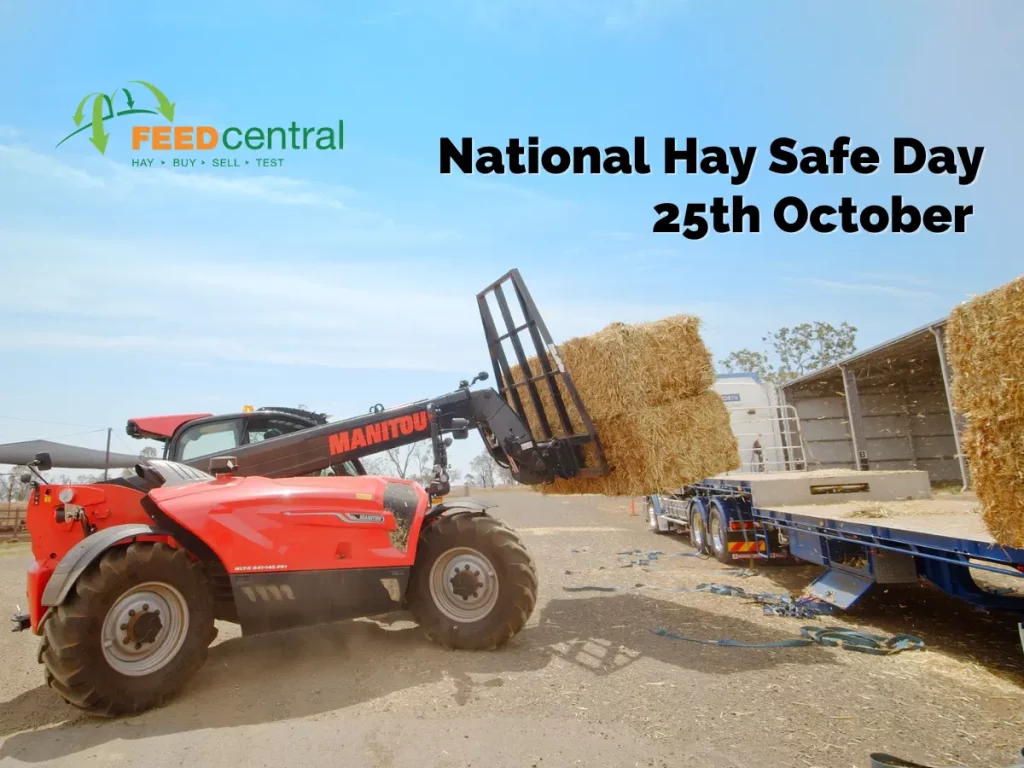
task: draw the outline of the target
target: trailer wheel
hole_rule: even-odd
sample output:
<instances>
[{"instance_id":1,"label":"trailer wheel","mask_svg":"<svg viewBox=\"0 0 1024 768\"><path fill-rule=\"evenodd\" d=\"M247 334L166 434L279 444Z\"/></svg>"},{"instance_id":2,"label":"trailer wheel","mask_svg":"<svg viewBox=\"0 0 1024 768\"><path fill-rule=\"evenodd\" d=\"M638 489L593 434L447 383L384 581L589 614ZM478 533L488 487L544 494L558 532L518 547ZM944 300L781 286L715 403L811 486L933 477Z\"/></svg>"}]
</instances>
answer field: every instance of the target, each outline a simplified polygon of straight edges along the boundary
<instances>
[{"instance_id":1,"label":"trailer wheel","mask_svg":"<svg viewBox=\"0 0 1024 768\"><path fill-rule=\"evenodd\" d=\"M662 531L659 526L653 502L648 501L647 508L647 514L649 526L654 533L661 535L669 532L667 531Z\"/></svg>"},{"instance_id":2,"label":"trailer wheel","mask_svg":"<svg viewBox=\"0 0 1024 768\"><path fill-rule=\"evenodd\" d=\"M730 565L732 561L728 546L728 534L723 515L717 507L713 507L709 516L708 533L708 538L711 551L719 562Z\"/></svg>"},{"instance_id":3,"label":"trailer wheel","mask_svg":"<svg viewBox=\"0 0 1024 768\"><path fill-rule=\"evenodd\" d=\"M39 657L45 667L46 682L68 703L93 715L115 716L138 713L160 704L179 691L202 665L215 634L212 599L200 565L190 560L184 551L162 543L137 543L108 551L80 577L70 595L46 621Z\"/></svg>"},{"instance_id":4,"label":"trailer wheel","mask_svg":"<svg viewBox=\"0 0 1024 768\"><path fill-rule=\"evenodd\" d=\"M428 638L449 649L472 650L492 650L504 645L523 628L535 608L538 579L532 559L516 534L501 522L485 514L463 512L440 518L422 533L408 588L408 607Z\"/></svg>"},{"instance_id":5,"label":"trailer wheel","mask_svg":"<svg viewBox=\"0 0 1024 768\"><path fill-rule=\"evenodd\" d=\"M696 549L698 553L703 553L707 551L706 533L704 526L703 518L697 505L691 502L689 514L689 536L690 544Z\"/></svg>"}]
</instances>

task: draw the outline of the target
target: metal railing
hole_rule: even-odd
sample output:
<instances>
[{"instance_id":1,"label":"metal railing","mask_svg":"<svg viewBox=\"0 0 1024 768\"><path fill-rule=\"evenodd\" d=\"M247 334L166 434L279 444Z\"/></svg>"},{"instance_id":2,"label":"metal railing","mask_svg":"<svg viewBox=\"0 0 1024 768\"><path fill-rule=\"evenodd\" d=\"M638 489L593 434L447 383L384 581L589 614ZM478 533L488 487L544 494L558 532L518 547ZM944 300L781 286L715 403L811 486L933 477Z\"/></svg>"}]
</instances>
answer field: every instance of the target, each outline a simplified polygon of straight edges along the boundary
<instances>
[{"instance_id":1,"label":"metal railing","mask_svg":"<svg viewBox=\"0 0 1024 768\"><path fill-rule=\"evenodd\" d=\"M807 469L806 454L798 415L793 405L773 405L769 406L743 406L729 408L730 416L741 413L754 418L738 422L732 419L733 431L739 443L739 449L742 465L740 469L724 474L766 472L803 471Z\"/></svg>"}]
</instances>

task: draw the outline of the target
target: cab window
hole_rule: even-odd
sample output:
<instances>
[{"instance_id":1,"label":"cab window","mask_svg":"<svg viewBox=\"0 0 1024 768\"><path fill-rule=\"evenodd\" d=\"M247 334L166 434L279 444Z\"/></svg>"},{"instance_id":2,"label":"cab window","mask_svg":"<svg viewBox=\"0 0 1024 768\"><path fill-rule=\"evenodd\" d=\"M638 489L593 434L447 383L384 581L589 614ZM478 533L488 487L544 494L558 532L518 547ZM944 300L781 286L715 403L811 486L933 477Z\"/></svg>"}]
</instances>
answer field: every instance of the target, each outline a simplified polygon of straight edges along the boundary
<instances>
[{"instance_id":1,"label":"cab window","mask_svg":"<svg viewBox=\"0 0 1024 768\"><path fill-rule=\"evenodd\" d=\"M306 424L279 418L254 417L248 420L246 426L246 443L250 444L262 442L271 439L293 432L309 428Z\"/></svg>"},{"instance_id":2,"label":"cab window","mask_svg":"<svg viewBox=\"0 0 1024 768\"><path fill-rule=\"evenodd\" d=\"M196 458L232 450L240 445L241 420L235 419L205 424L200 424L187 429L180 438L178 445L179 461L189 461Z\"/></svg>"}]
</instances>

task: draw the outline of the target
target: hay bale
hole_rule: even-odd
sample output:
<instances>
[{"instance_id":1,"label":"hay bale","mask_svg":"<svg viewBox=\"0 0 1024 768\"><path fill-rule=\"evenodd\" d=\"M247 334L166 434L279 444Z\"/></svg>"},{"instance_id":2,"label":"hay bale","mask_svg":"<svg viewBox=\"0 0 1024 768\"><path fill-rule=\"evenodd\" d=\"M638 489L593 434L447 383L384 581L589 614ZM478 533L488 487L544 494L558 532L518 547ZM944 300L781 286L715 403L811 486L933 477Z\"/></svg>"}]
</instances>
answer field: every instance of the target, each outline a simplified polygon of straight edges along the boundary
<instances>
[{"instance_id":1,"label":"hay bale","mask_svg":"<svg viewBox=\"0 0 1024 768\"><path fill-rule=\"evenodd\" d=\"M699 318L680 314L654 322L631 325L616 322L590 336L575 338L559 345L559 352L597 429L612 473L602 478L558 480L541 488L544 494L592 494L632 496L667 490L741 466L737 443L730 427L728 412L720 396L708 390L715 380L712 358L699 333ZM558 418L548 381L537 381L537 390L554 436L585 433L582 420L559 376L555 379L571 422L567 430ZM527 421L537 440L545 435L527 387L518 387ZM528 361L533 377L543 370L536 357ZM525 382L525 373L516 365L512 370L514 382ZM583 447L588 466L595 466L592 446Z\"/></svg>"},{"instance_id":2,"label":"hay bale","mask_svg":"<svg viewBox=\"0 0 1024 768\"><path fill-rule=\"evenodd\" d=\"M968 420L962 447L968 459L975 489L982 506L983 517L991 535L1002 545L1024 548L1024 281L1023 277L956 307L950 315L946 330L947 350L953 371L952 393L954 405Z\"/></svg>"},{"instance_id":3,"label":"hay bale","mask_svg":"<svg viewBox=\"0 0 1024 768\"><path fill-rule=\"evenodd\" d=\"M952 392L958 410L973 419L1024 420L1024 276L987 293L979 296L955 308L950 314L946 331L948 356L955 373Z\"/></svg>"},{"instance_id":4,"label":"hay bale","mask_svg":"<svg viewBox=\"0 0 1024 768\"><path fill-rule=\"evenodd\" d=\"M694 316L678 315L652 322L635 324L613 323L595 334L571 339L558 346L559 352L575 383L579 394L592 416L626 412L635 407L664 405L701 394L710 388L715 380L712 356L700 336L700 320ZM529 363L534 377L542 370L536 358L530 358ZM516 365L513 370L514 381L521 382L526 377ZM545 382L537 382L543 396L550 397ZM528 388L520 387L525 403L529 401ZM570 402L563 390L563 399Z\"/></svg>"},{"instance_id":5,"label":"hay bale","mask_svg":"<svg viewBox=\"0 0 1024 768\"><path fill-rule=\"evenodd\" d=\"M993 538L1001 545L1024 549L1024 420L1005 421L983 420L970 422L963 439L963 448L970 461L974 489L982 506L982 517Z\"/></svg>"},{"instance_id":6,"label":"hay bale","mask_svg":"<svg viewBox=\"0 0 1024 768\"><path fill-rule=\"evenodd\" d=\"M571 494L592 493L617 496L636 496L674 490L685 484L741 467L736 437L731 430L726 406L718 394L709 391L666 405L635 409L622 413L594 417L609 465L613 468L610 476L591 479L584 478L560 479L541 488L544 494Z\"/></svg>"}]
</instances>

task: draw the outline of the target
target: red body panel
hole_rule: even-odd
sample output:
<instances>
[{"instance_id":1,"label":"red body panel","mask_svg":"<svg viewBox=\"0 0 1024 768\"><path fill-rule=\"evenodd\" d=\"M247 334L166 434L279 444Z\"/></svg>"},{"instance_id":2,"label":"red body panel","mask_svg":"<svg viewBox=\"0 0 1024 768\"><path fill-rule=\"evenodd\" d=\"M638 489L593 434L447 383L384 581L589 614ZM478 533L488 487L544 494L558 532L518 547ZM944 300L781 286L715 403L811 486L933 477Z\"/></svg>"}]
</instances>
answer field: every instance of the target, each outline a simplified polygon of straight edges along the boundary
<instances>
[{"instance_id":1,"label":"red body panel","mask_svg":"<svg viewBox=\"0 0 1024 768\"><path fill-rule=\"evenodd\" d=\"M416 482L372 476L271 479L222 476L215 480L154 489L148 496L169 519L203 541L222 562L228 575L299 571L331 571L412 567L419 533L430 498ZM29 568L27 593L32 631L37 634L44 609L40 600L58 562L85 536L81 521L58 523L55 518L62 505L57 495L67 487L75 494L70 504L81 508L90 524L99 529L134 523L163 527L146 513L142 503L147 494L131 487L107 484L42 487L30 499L26 517L35 563ZM410 518L406 550L394 546L388 533L398 529L394 514L385 507L384 494L390 484L403 485L406 497L415 500L415 509L405 508ZM187 542L161 537L170 544L187 547Z\"/></svg>"},{"instance_id":2,"label":"red body panel","mask_svg":"<svg viewBox=\"0 0 1024 768\"><path fill-rule=\"evenodd\" d=\"M228 574L282 571L300 571L411 566L415 558L415 544L429 500L423 488L411 481L364 476L272 479L257 477L222 478L215 481L153 490L149 497L172 519L200 538L222 561ZM385 488L392 483L406 485L414 491L417 503L409 531L407 551L400 550L391 543L389 532L398 529L394 515L383 507Z\"/></svg>"},{"instance_id":3,"label":"red body panel","mask_svg":"<svg viewBox=\"0 0 1024 768\"><path fill-rule=\"evenodd\" d=\"M85 509L90 522L99 529L129 523L153 524L141 505L144 494L135 489L113 485L69 485L45 485L30 497L26 515L26 523L30 536L35 563L29 568L27 593L32 632L36 632L43 612L41 597L48 581L61 558L84 537L83 525L77 521L56 523L57 508L65 506L58 499L59 491L69 487L75 495L71 503Z\"/></svg>"},{"instance_id":4,"label":"red body panel","mask_svg":"<svg viewBox=\"0 0 1024 768\"><path fill-rule=\"evenodd\" d=\"M169 439L177 428L186 422L201 418L205 418L214 415L209 413L195 413L197 414L170 415L134 418L129 421L138 429L139 437L161 440Z\"/></svg>"}]
</instances>

